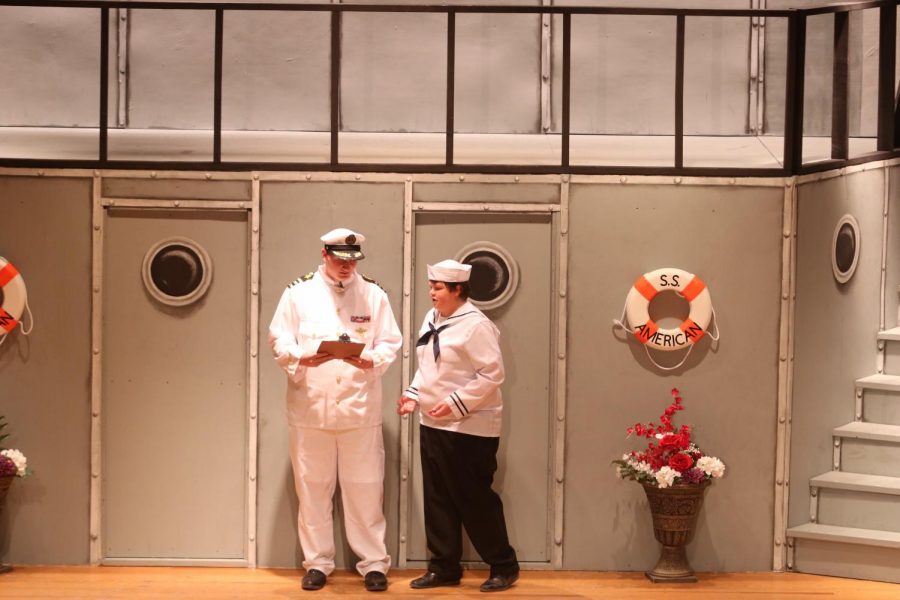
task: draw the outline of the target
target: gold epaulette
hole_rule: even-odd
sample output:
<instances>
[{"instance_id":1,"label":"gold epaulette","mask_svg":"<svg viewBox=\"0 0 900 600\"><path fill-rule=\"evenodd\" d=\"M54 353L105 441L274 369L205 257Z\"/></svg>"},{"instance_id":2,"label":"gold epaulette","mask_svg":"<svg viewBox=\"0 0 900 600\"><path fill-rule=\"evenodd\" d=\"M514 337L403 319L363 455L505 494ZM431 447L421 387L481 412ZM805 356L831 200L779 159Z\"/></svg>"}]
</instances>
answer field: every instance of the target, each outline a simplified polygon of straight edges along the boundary
<instances>
[{"instance_id":1,"label":"gold epaulette","mask_svg":"<svg viewBox=\"0 0 900 600\"><path fill-rule=\"evenodd\" d=\"M314 277L314 272L310 272L298 278L292 282L287 286L289 288L302 282L310 281Z\"/></svg>"},{"instance_id":2,"label":"gold epaulette","mask_svg":"<svg viewBox=\"0 0 900 600\"><path fill-rule=\"evenodd\" d=\"M363 280L364 280L377 286L381 289L387 294L387 290L378 282L372 278L369 277L364 275L360 274Z\"/></svg>"}]
</instances>

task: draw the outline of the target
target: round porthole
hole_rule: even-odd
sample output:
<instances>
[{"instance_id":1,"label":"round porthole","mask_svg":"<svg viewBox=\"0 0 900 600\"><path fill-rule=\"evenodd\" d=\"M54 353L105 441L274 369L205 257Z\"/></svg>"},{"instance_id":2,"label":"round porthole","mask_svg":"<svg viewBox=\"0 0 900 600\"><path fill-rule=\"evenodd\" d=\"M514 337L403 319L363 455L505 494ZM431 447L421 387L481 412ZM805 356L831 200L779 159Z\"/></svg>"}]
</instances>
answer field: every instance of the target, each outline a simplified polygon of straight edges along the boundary
<instances>
[{"instance_id":1,"label":"round porthole","mask_svg":"<svg viewBox=\"0 0 900 600\"><path fill-rule=\"evenodd\" d=\"M858 262L861 241L858 222L852 215L846 214L838 222L834 232L831 257L834 277L840 283L845 283L850 280L854 273Z\"/></svg>"},{"instance_id":2,"label":"round porthole","mask_svg":"<svg viewBox=\"0 0 900 600\"><path fill-rule=\"evenodd\" d=\"M213 269L211 260L207 252L197 242L184 238L171 238L158 242L146 252L142 267L142 276L145 287L152 297L164 304L171 306L186 306L199 300L207 291L211 283Z\"/></svg>"},{"instance_id":3,"label":"round porthole","mask_svg":"<svg viewBox=\"0 0 900 600\"><path fill-rule=\"evenodd\" d=\"M481 309L492 309L500 307L510 300L517 288L519 277L518 266L508 251L504 248L491 242L482 241L469 244L458 252L456 259L460 262L473 265L470 277L470 302Z\"/></svg>"}]
</instances>

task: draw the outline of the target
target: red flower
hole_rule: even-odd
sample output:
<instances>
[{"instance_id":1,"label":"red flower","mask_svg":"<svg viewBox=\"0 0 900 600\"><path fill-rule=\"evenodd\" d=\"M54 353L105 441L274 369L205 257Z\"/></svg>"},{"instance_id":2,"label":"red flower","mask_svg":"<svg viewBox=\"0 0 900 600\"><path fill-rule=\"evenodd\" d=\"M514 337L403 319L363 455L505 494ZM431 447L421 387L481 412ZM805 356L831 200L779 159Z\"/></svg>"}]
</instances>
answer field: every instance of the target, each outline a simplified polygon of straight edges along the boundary
<instances>
[{"instance_id":1,"label":"red flower","mask_svg":"<svg viewBox=\"0 0 900 600\"><path fill-rule=\"evenodd\" d=\"M682 434L666 434L660 441L660 447L668 451L683 450L688 448L689 444L689 437Z\"/></svg>"},{"instance_id":2,"label":"red flower","mask_svg":"<svg viewBox=\"0 0 900 600\"><path fill-rule=\"evenodd\" d=\"M669 466L673 469L680 472L685 472L693 466L693 461L690 456L683 453L676 453L669 460Z\"/></svg>"}]
</instances>

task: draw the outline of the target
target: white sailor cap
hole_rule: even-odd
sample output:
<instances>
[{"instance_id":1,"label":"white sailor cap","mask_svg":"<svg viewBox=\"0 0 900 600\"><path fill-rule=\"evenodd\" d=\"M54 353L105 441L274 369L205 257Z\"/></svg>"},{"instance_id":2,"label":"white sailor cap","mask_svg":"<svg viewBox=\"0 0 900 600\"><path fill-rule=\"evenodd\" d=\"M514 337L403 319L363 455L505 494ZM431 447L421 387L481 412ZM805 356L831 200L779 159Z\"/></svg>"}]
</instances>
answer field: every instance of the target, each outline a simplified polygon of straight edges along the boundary
<instances>
[{"instance_id":1,"label":"white sailor cap","mask_svg":"<svg viewBox=\"0 0 900 600\"><path fill-rule=\"evenodd\" d=\"M326 252L342 260L360 260L365 258L361 248L360 244L365 241L365 236L346 228L337 228L321 236L320 239L324 244Z\"/></svg>"},{"instance_id":2,"label":"white sailor cap","mask_svg":"<svg viewBox=\"0 0 900 600\"><path fill-rule=\"evenodd\" d=\"M472 266L468 264L464 264L452 259L448 259L439 262L434 265L427 265L428 280L455 283L465 282L469 281Z\"/></svg>"}]
</instances>

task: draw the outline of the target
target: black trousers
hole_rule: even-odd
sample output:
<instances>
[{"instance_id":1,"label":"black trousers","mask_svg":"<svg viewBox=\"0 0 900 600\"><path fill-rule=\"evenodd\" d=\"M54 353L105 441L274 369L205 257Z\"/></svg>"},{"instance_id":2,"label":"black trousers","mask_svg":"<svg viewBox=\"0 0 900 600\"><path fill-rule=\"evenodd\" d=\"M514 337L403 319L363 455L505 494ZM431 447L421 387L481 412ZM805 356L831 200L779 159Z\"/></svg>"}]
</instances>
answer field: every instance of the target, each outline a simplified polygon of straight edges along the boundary
<instances>
[{"instance_id":1,"label":"black trousers","mask_svg":"<svg viewBox=\"0 0 900 600\"><path fill-rule=\"evenodd\" d=\"M499 438L477 436L432 428L422 425L420 429L420 443L423 478L425 530L427 545L431 555L429 569L443 578L454 579L461 577L462 531L463 526L478 553L491 568L491 575L509 575L519 572L519 567L515 552L509 543L501 499L491 487L497 466L496 455L499 445Z\"/></svg>"}]
</instances>

